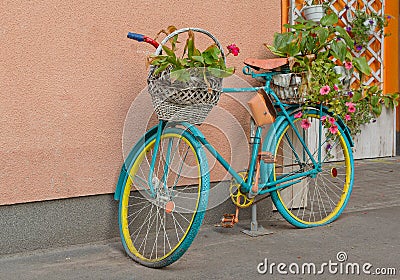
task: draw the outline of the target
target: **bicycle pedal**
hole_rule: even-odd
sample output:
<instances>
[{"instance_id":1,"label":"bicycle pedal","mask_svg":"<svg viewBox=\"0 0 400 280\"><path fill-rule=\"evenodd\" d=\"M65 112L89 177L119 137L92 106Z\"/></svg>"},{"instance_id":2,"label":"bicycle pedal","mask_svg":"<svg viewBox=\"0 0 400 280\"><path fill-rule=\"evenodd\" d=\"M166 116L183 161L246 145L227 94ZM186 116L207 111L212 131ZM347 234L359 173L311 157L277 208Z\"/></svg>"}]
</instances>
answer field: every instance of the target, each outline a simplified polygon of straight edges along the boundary
<instances>
[{"instance_id":1,"label":"bicycle pedal","mask_svg":"<svg viewBox=\"0 0 400 280\"><path fill-rule=\"evenodd\" d=\"M260 152L259 155L261 160L262 160L266 163L275 163L277 162L275 157L274 156L271 152Z\"/></svg>"},{"instance_id":2,"label":"bicycle pedal","mask_svg":"<svg viewBox=\"0 0 400 280\"><path fill-rule=\"evenodd\" d=\"M238 219L235 214L224 214L222 219L221 220L220 224L216 225L218 226L226 228L232 228L238 221Z\"/></svg>"}]
</instances>

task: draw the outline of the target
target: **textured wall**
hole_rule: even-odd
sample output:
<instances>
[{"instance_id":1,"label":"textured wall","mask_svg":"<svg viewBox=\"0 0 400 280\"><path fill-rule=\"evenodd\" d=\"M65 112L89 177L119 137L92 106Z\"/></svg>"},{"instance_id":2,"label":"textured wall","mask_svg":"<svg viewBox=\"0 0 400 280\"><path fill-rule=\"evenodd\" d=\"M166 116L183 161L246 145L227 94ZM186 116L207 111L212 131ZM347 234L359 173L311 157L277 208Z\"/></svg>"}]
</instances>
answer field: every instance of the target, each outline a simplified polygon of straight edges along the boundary
<instances>
[{"instance_id":1,"label":"textured wall","mask_svg":"<svg viewBox=\"0 0 400 280\"><path fill-rule=\"evenodd\" d=\"M126 114L137 94L145 85L146 72L144 63L146 54L152 48L126 39L127 31L142 32L152 36L170 24L180 27L195 26L210 30L225 45L234 42L241 47L241 58L229 60L240 70L242 60L248 56L264 57L266 53L262 43L271 41L274 32L280 30L280 0L262 1L147 1L143 0L127 1L82 0L60 1L51 0L17 1L2 0L0 12L0 132L0 205L113 192L122 162L121 138ZM143 108L137 108L138 117L142 114ZM229 105L231 101L226 98L222 102ZM209 135L213 135L212 129L205 129Z\"/></svg>"}]
</instances>

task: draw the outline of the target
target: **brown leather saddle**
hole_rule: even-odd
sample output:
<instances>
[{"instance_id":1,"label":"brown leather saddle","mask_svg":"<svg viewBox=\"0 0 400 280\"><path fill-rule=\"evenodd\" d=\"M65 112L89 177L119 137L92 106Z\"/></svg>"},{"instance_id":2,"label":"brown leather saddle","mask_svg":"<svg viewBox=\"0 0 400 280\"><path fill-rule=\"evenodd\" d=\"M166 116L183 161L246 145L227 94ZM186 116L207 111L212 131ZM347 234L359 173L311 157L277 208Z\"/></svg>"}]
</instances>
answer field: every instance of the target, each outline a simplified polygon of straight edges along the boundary
<instances>
[{"instance_id":1,"label":"brown leather saddle","mask_svg":"<svg viewBox=\"0 0 400 280\"><path fill-rule=\"evenodd\" d=\"M289 63L288 58L276 58L262 59L250 58L246 58L244 62L246 65L256 69L271 70L272 70L285 65Z\"/></svg>"}]
</instances>

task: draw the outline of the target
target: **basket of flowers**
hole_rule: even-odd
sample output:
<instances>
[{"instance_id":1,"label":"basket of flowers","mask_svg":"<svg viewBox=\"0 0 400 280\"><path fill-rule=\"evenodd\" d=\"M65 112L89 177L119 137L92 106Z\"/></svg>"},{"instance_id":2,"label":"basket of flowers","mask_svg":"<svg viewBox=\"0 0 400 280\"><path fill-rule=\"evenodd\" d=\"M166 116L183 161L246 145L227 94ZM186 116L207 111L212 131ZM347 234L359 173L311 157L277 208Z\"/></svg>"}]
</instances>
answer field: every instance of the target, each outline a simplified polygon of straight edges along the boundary
<instances>
[{"instance_id":1,"label":"basket of flowers","mask_svg":"<svg viewBox=\"0 0 400 280\"><path fill-rule=\"evenodd\" d=\"M159 119L170 121L185 121L194 124L201 124L214 106L218 103L222 89L222 79L231 75L234 73L234 67L229 68L225 66L226 56L221 45L218 41L212 34L205 30L197 28L185 28L183 29L175 30L171 33L161 42L154 55L149 56L149 64L151 65L148 78L148 90L151 96L154 108ZM212 39L213 43L202 52L195 47L195 32L204 34ZM184 47L182 57L176 54L177 51L178 35L182 33L187 33L187 39ZM228 54L238 55L239 51L236 45L233 44L228 46ZM169 43L170 46L165 45Z\"/></svg>"}]
</instances>

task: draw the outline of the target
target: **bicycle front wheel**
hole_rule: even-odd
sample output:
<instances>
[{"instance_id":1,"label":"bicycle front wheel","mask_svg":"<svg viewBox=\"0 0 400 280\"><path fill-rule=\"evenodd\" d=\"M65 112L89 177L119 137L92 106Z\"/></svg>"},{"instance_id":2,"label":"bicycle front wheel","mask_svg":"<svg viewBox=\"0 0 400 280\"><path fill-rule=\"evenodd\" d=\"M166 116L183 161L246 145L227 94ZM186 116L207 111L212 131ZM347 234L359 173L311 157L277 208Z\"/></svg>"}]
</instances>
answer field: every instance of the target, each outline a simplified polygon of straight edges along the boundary
<instances>
[{"instance_id":1,"label":"bicycle front wheel","mask_svg":"<svg viewBox=\"0 0 400 280\"><path fill-rule=\"evenodd\" d=\"M310 109L303 113L303 118L292 119L306 145L319 166L319 172L298 178L281 184L291 184L289 187L272 192L271 197L277 209L286 220L293 225L300 228L313 227L327 224L337 219L346 206L352 190L354 171L354 163L351 148L343 130L325 111L321 115L319 109ZM284 179L290 176L316 169L310 157L296 135L292 126L287 121L278 130L274 152L276 160L272 175L274 180Z\"/></svg>"},{"instance_id":2,"label":"bicycle front wheel","mask_svg":"<svg viewBox=\"0 0 400 280\"><path fill-rule=\"evenodd\" d=\"M163 132L157 154L152 176L150 180L154 190L152 191L149 185L149 176L156 138L156 134L146 140L133 158L132 162L126 164L129 177L122 191L119 209L119 218L121 238L125 249L129 256L139 263L146 266L156 268L167 266L179 259L189 247L197 233L202 222L207 205L209 184L208 165L204 151L190 133L178 128L168 128Z\"/></svg>"}]
</instances>

